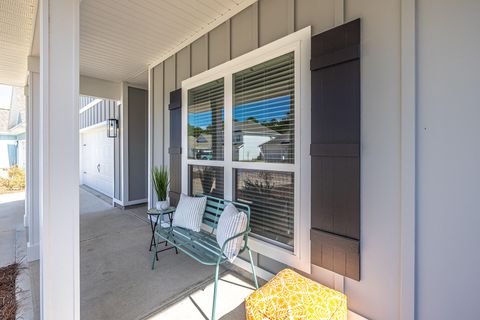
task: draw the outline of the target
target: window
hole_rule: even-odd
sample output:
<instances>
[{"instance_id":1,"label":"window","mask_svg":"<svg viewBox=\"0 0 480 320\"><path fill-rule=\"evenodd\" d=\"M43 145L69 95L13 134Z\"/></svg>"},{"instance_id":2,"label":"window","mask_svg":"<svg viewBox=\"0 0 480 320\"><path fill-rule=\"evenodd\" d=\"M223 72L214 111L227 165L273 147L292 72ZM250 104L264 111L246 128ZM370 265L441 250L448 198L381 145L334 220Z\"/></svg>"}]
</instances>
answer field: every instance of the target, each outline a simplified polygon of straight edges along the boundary
<instances>
[{"instance_id":1,"label":"window","mask_svg":"<svg viewBox=\"0 0 480 320\"><path fill-rule=\"evenodd\" d=\"M252 234L264 240L273 242L292 250L294 246L294 185L295 155L294 151L295 125L294 94L295 90L294 53L290 52L260 64L245 69L233 74L233 125L232 144L234 168L238 167L235 162L254 162L253 170L235 169L235 175L234 196L235 200L249 204L251 208L251 222ZM291 164L283 169L288 171L271 172L265 164L275 162Z\"/></svg>"},{"instance_id":2,"label":"window","mask_svg":"<svg viewBox=\"0 0 480 320\"><path fill-rule=\"evenodd\" d=\"M219 198L223 198L224 194L224 169L221 167L205 166L201 166L191 165L189 170L190 178L190 194L193 195L202 194L214 196Z\"/></svg>"},{"instance_id":3,"label":"window","mask_svg":"<svg viewBox=\"0 0 480 320\"><path fill-rule=\"evenodd\" d=\"M273 240L283 245L287 248L293 247L294 241L294 173L257 170L253 170L235 169L235 197L237 201L250 205L252 214L251 219L251 227L254 234L268 241Z\"/></svg>"},{"instance_id":4,"label":"window","mask_svg":"<svg viewBox=\"0 0 480 320\"><path fill-rule=\"evenodd\" d=\"M309 150L310 138L309 73L308 69L310 29L306 28L251 52L182 82L183 105L182 112L182 121L185 132L182 136L182 165L186 174L182 174L182 192L193 194L207 194L248 204L251 209L251 224L252 232L249 244L252 250L304 271L310 271L310 193ZM302 80L307 85L301 86Z\"/></svg>"},{"instance_id":5,"label":"window","mask_svg":"<svg viewBox=\"0 0 480 320\"><path fill-rule=\"evenodd\" d=\"M294 132L295 128L294 113L294 56L293 52L234 74L233 81L233 161L275 162L294 163Z\"/></svg>"},{"instance_id":6,"label":"window","mask_svg":"<svg viewBox=\"0 0 480 320\"><path fill-rule=\"evenodd\" d=\"M189 90L188 95L188 158L200 160L223 160L224 154L224 83L223 79L219 79Z\"/></svg>"}]
</instances>

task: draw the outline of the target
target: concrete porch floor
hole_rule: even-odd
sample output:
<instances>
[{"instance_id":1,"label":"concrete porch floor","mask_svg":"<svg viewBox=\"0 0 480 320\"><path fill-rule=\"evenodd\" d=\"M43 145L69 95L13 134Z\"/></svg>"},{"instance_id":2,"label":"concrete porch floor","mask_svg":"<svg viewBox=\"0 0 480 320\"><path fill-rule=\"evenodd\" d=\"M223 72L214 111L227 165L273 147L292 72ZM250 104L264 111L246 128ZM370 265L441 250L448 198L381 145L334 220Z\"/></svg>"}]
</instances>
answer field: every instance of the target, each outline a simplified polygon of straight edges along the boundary
<instances>
[{"instance_id":1,"label":"concrete porch floor","mask_svg":"<svg viewBox=\"0 0 480 320\"><path fill-rule=\"evenodd\" d=\"M141 319L201 319L210 319L213 291L213 278L214 268L201 265L182 253L176 255L173 250L160 253L155 270L151 270L151 254L148 250L151 232L146 216L146 206L140 206L124 210L116 208L84 189L80 189L80 255L81 319L87 320L108 319L122 320ZM243 300L253 291L252 281L230 269L223 269L219 286L217 305L217 319L245 319ZM34 290L38 290L38 262L31 264L34 282ZM33 293L35 308L38 316L38 295Z\"/></svg>"},{"instance_id":2,"label":"concrete porch floor","mask_svg":"<svg viewBox=\"0 0 480 320\"><path fill-rule=\"evenodd\" d=\"M0 268L15 262L16 254L16 234L18 229L23 229L24 201L24 193L12 193L8 194L4 194L0 195Z\"/></svg>"}]
</instances>

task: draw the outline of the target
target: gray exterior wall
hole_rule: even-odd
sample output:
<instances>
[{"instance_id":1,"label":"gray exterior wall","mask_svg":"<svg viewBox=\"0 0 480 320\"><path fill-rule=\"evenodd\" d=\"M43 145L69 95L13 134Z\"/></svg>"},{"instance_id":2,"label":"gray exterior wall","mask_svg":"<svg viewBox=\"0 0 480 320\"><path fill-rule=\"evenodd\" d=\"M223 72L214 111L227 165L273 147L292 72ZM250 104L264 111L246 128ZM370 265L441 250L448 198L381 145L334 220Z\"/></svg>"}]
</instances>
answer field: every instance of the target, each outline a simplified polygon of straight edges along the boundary
<instances>
[{"instance_id":1,"label":"gray exterior wall","mask_svg":"<svg viewBox=\"0 0 480 320\"><path fill-rule=\"evenodd\" d=\"M480 135L480 91L478 85L480 70L480 43L478 35L480 28L480 2L476 0L445 1L441 0L418 0L417 4L417 91L417 181L416 298L416 319L480 319L478 308L480 280L480 233L478 229L480 222L479 194L480 188L480 148L478 142Z\"/></svg>"},{"instance_id":2,"label":"gray exterior wall","mask_svg":"<svg viewBox=\"0 0 480 320\"><path fill-rule=\"evenodd\" d=\"M118 119L119 115L118 103L113 100L103 100L94 106L80 113L79 117L80 125L79 123L80 129L86 128L93 125L104 122L108 119L113 118ZM91 101L84 104L84 106L96 99L94 98L80 96L80 102Z\"/></svg>"},{"instance_id":3,"label":"gray exterior wall","mask_svg":"<svg viewBox=\"0 0 480 320\"><path fill-rule=\"evenodd\" d=\"M88 104L94 101L97 98L90 96L80 95L79 102L79 109L82 109L84 107Z\"/></svg>"},{"instance_id":4,"label":"gray exterior wall","mask_svg":"<svg viewBox=\"0 0 480 320\"><path fill-rule=\"evenodd\" d=\"M147 198L147 161L148 133L147 118L148 100L147 91L142 89L132 87L128 87L128 177L128 201L142 200Z\"/></svg>"},{"instance_id":5,"label":"gray exterior wall","mask_svg":"<svg viewBox=\"0 0 480 320\"><path fill-rule=\"evenodd\" d=\"M79 118L79 128L82 129L101 123L111 118L120 119L120 105L117 101L104 99L92 107L80 113ZM120 200L121 200L121 190L120 186L121 182L121 172L120 161L121 155L120 140L121 130L114 142L114 198ZM79 101L80 109L92 102L97 98L89 96L85 96L81 95Z\"/></svg>"},{"instance_id":6,"label":"gray exterior wall","mask_svg":"<svg viewBox=\"0 0 480 320\"><path fill-rule=\"evenodd\" d=\"M334 0L320 1L262 0L246 9L188 46L182 49L154 68L154 148L153 165L160 165L163 161L169 166L168 150L169 144L169 92L181 87L181 82L186 79L223 63L307 26L311 25L314 33L334 27ZM256 260L259 266L274 274L286 266L261 255Z\"/></svg>"},{"instance_id":7,"label":"gray exterior wall","mask_svg":"<svg viewBox=\"0 0 480 320\"><path fill-rule=\"evenodd\" d=\"M345 278L344 290L348 297L349 308L370 319L399 319L400 265L400 119L400 0L260 0L156 66L153 70L153 165L169 164L168 154L169 140L169 92L180 87L181 81L307 26L312 25L312 36L347 21L362 18L362 172L362 196L361 219L362 237L361 282ZM334 273L314 266L310 277L333 288L338 280ZM256 253L254 259L259 267L274 273L285 267L280 263Z\"/></svg>"}]
</instances>

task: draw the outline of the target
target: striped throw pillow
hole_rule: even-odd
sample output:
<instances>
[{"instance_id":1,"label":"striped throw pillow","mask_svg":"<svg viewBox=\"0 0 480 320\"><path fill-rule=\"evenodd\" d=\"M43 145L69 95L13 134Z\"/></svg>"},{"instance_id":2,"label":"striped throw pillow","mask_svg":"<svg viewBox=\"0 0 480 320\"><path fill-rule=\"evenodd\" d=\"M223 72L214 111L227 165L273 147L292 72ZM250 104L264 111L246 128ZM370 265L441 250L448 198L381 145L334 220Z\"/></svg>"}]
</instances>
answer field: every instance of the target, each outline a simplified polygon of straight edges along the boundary
<instances>
[{"instance_id":1,"label":"striped throw pillow","mask_svg":"<svg viewBox=\"0 0 480 320\"><path fill-rule=\"evenodd\" d=\"M181 196L175 212L173 218L172 225L189 229L194 231L199 232L201 228L203 215L206 207L207 199L206 197L192 197L182 194Z\"/></svg>"},{"instance_id":2,"label":"striped throw pillow","mask_svg":"<svg viewBox=\"0 0 480 320\"><path fill-rule=\"evenodd\" d=\"M247 226L247 215L243 212L239 212L234 205L230 203L224 209L223 213L221 214L218 222L216 238L221 249L227 239L232 237L240 233L245 231ZM243 237L238 237L228 242L224 249L224 254L229 260L231 263L235 259L239 252L243 241Z\"/></svg>"}]
</instances>

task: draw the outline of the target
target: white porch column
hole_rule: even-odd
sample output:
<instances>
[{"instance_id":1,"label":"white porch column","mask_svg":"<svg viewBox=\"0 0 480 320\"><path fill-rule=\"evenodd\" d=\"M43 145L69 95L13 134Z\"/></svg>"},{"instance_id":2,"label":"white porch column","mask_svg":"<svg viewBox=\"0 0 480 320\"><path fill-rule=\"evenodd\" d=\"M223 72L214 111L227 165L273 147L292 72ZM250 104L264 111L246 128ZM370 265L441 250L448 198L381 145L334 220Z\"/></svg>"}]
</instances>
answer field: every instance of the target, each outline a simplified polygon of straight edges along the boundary
<instances>
[{"instance_id":1,"label":"white porch column","mask_svg":"<svg viewBox=\"0 0 480 320\"><path fill-rule=\"evenodd\" d=\"M78 114L79 84L79 0L40 0L40 99L41 103L40 152L39 170L40 174L40 251L41 319L46 320L79 320L79 202L79 137Z\"/></svg>"},{"instance_id":2,"label":"white porch column","mask_svg":"<svg viewBox=\"0 0 480 320\"><path fill-rule=\"evenodd\" d=\"M40 226L39 203L39 162L40 126L40 73L39 75L40 62L39 57L30 56L28 59L28 71L29 69L28 84L27 123L27 164L26 187L26 223L28 227L27 258L29 262L39 259L40 254L39 239Z\"/></svg>"}]
</instances>

